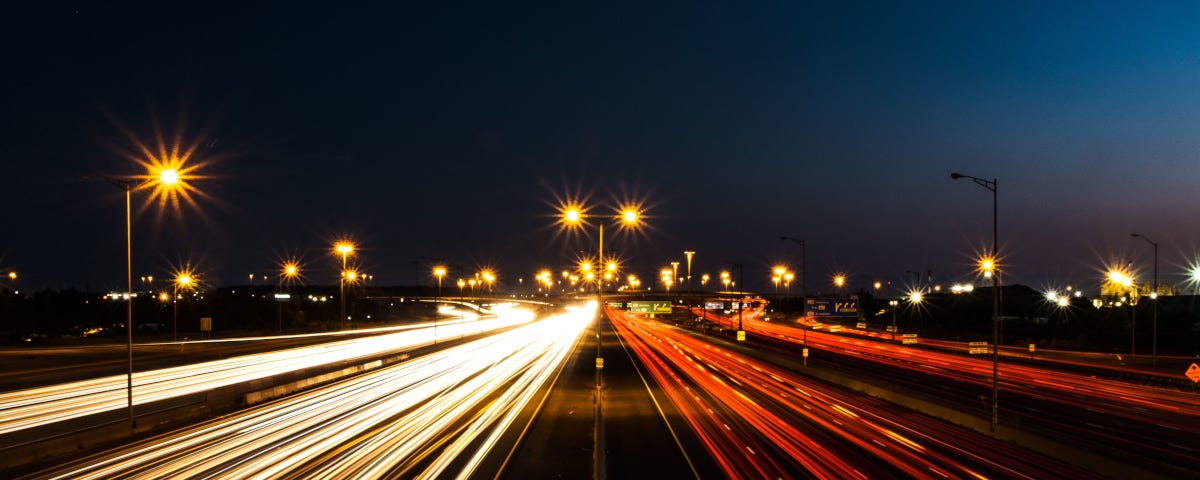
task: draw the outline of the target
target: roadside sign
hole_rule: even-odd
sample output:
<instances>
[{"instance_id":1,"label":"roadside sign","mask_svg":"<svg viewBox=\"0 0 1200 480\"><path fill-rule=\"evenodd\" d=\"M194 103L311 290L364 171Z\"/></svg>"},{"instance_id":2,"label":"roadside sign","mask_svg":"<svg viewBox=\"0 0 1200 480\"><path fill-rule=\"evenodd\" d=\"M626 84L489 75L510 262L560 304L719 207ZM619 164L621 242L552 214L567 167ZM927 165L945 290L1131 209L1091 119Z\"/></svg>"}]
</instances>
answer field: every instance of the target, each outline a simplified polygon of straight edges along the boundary
<instances>
[{"instance_id":1,"label":"roadside sign","mask_svg":"<svg viewBox=\"0 0 1200 480\"><path fill-rule=\"evenodd\" d=\"M1192 363L1186 372L1186 376L1190 379L1195 383L1200 383L1200 366L1195 363Z\"/></svg>"},{"instance_id":2,"label":"roadside sign","mask_svg":"<svg viewBox=\"0 0 1200 480\"><path fill-rule=\"evenodd\" d=\"M831 325L828 330L832 333L837 333L841 332L843 327L840 325Z\"/></svg>"},{"instance_id":3,"label":"roadside sign","mask_svg":"<svg viewBox=\"0 0 1200 480\"><path fill-rule=\"evenodd\" d=\"M1030 345L1029 343L1029 350L1031 353L1035 352L1035 344L1031 343Z\"/></svg>"},{"instance_id":4,"label":"roadside sign","mask_svg":"<svg viewBox=\"0 0 1200 480\"><path fill-rule=\"evenodd\" d=\"M902 344L908 345L911 344L918 344L918 335L913 333L902 334Z\"/></svg>"},{"instance_id":5,"label":"roadside sign","mask_svg":"<svg viewBox=\"0 0 1200 480\"><path fill-rule=\"evenodd\" d=\"M724 302L705 302L705 309L710 310L724 310Z\"/></svg>"},{"instance_id":6,"label":"roadside sign","mask_svg":"<svg viewBox=\"0 0 1200 480\"><path fill-rule=\"evenodd\" d=\"M893 332L895 329L895 327L889 325L885 327L885 331L891 333L889 332Z\"/></svg>"},{"instance_id":7,"label":"roadside sign","mask_svg":"<svg viewBox=\"0 0 1200 480\"><path fill-rule=\"evenodd\" d=\"M625 308L625 304L624 302L616 301L608 301L610 302L606 302L608 307L613 308L621 309Z\"/></svg>"},{"instance_id":8,"label":"roadside sign","mask_svg":"<svg viewBox=\"0 0 1200 480\"><path fill-rule=\"evenodd\" d=\"M806 358L809 356L809 350L807 347L802 349L802 355L805 359Z\"/></svg>"},{"instance_id":9,"label":"roadside sign","mask_svg":"<svg viewBox=\"0 0 1200 480\"><path fill-rule=\"evenodd\" d=\"M746 337L745 332L744 330L739 330L737 333L737 341L741 342L745 341Z\"/></svg>"},{"instance_id":10,"label":"roadside sign","mask_svg":"<svg viewBox=\"0 0 1200 480\"><path fill-rule=\"evenodd\" d=\"M988 353L988 343L984 341L978 342L969 342L968 347L968 353L973 355L976 354L984 354Z\"/></svg>"},{"instance_id":11,"label":"roadside sign","mask_svg":"<svg viewBox=\"0 0 1200 480\"><path fill-rule=\"evenodd\" d=\"M856 324L856 328L859 329L864 329L864 331L867 327L866 323L864 322L859 322Z\"/></svg>"},{"instance_id":12,"label":"roadside sign","mask_svg":"<svg viewBox=\"0 0 1200 480\"><path fill-rule=\"evenodd\" d=\"M286 293L275 293L274 296L275 300L280 301L289 301L291 297L290 294Z\"/></svg>"},{"instance_id":13,"label":"roadside sign","mask_svg":"<svg viewBox=\"0 0 1200 480\"><path fill-rule=\"evenodd\" d=\"M858 311L857 298L833 298L817 299L813 298L807 299L805 306L805 311L807 315L820 317L831 316L858 316Z\"/></svg>"},{"instance_id":14,"label":"roadside sign","mask_svg":"<svg viewBox=\"0 0 1200 480\"><path fill-rule=\"evenodd\" d=\"M595 361L595 365L596 369L603 369L604 367L604 361L603 357L596 357Z\"/></svg>"},{"instance_id":15,"label":"roadside sign","mask_svg":"<svg viewBox=\"0 0 1200 480\"><path fill-rule=\"evenodd\" d=\"M671 303L668 301L633 301L629 303L630 313L671 313L672 309Z\"/></svg>"},{"instance_id":16,"label":"roadside sign","mask_svg":"<svg viewBox=\"0 0 1200 480\"><path fill-rule=\"evenodd\" d=\"M200 330L203 332L212 332L212 317L200 317Z\"/></svg>"}]
</instances>

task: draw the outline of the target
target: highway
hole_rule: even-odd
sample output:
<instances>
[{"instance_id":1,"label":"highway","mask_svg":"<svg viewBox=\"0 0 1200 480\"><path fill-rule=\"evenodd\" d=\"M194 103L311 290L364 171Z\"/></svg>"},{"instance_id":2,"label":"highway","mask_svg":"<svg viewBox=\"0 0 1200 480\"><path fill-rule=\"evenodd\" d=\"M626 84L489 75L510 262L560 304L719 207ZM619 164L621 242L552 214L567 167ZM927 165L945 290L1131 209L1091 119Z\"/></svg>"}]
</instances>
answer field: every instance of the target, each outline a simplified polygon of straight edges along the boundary
<instances>
[{"instance_id":1,"label":"highway","mask_svg":"<svg viewBox=\"0 0 1200 480\"><path fill-rule=\"evenodd\" d=\"M435 352L398 364L133 444L32 475L26 478L86 479L120 478L468 478L540 387L553 376L584 328L591 323L595 310L593 305Z\"/></svg>"},{"instance_id":2,"label":"highway","mask_svg":"<svg viewBox=\"0 0 1200 480\"><path fill-rule=\"evenodd\" d=\"M1169 468L1181 474L1200 464L1200 451L1194 445L1194 432L1200 431L1200 398L1185 392L1145 386L1012 362L1003 362L1000 369L1000 417L1002 422L1017 425L1063 442L1101 451L1154 470ZM939 401L985 416L990 415L992 360L892 343L886 339L855 338L819 331L808 331L793 322L764 321L756 310L743 315L743 326L752 338L781 345L795 354L806 342L814 356L858 377L922 393ZM727 326L731 318L709 312L706 319Z\"/></svg>"},{"instance_id":3,"label":"highway","mask_svg":"<svg viewBox=\"0 0 1200 480\"><path fill-rule=\"evenodd\" d=\"M816 478L877 478L901 476L915 478L1094 478L1094 474L1034 452L867 397L818 382L766 362L723 349L672 326L621 311L609 309L608 314L647 369L664 388L728 477L790 478L801 472Z\"/></svg>"},{"instance_id":4,"label":"highway","mask_svg":"<svg viewBox=\"0 0 1200 480\"><path fill-rule=\"evenodd\" d=\"M133 402L138 405L311 367L354 359L369 359L385 353L434 343L436 335L444 338L481 333L505 328L531 321L534 315L528 310L499 306L493 310L494 317L478 319L470 312L464 312L458 320L438 322L436 328L431 324L409 325L394 333L367 336L309 346L133 373ZM105 377L0 393L0 435L98 413L126 408L126 375L111 375Z\"/></svg>"}]
</instances>

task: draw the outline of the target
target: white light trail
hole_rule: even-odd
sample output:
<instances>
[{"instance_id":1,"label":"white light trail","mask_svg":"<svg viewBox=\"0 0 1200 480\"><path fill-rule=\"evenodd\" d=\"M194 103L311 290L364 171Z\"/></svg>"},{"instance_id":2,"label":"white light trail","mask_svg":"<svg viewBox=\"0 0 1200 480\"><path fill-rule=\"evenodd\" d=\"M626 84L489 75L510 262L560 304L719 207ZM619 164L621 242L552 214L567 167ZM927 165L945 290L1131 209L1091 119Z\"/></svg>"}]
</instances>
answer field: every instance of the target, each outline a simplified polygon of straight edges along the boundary
<instances>
[{"instance_id":1,"label":"white light trail","mask_svg":"<svg viewBox=\"0 0 1200 480\"><path fill-rule=\"evenodd\" d=\"M595 303L586 309L551 318L417 358L140 443L98 458L87 459L37 477L82 479L121 478L379 478L383 477L432 478L455 475L468 478L486 453L544 383L558 370L577 338L594 317ZM462 472L445 472L456 457L472 453Z\"/></svg>"},{"instance_id":2,"label":"white light trail","mask_svg":"<svg viewBox=\"0 0 1200 480\"><path fill-rule=\"evenodd\" d=\"M191 394L302 369L360 358L366 358L434 343L435 333L431 322L426 328L415 328L390 334L350 339L322 344L150 371L133 373L133 399L135 405ZM126 378L124 374L11 392L0 393L0 435L11 432L126 407ZM494 311L497 317L474 321L438 322L436 336L442 339L469 335L508 327L531 321L534 315L526 310L498 306Z\"/></svg>"}]
</instances>

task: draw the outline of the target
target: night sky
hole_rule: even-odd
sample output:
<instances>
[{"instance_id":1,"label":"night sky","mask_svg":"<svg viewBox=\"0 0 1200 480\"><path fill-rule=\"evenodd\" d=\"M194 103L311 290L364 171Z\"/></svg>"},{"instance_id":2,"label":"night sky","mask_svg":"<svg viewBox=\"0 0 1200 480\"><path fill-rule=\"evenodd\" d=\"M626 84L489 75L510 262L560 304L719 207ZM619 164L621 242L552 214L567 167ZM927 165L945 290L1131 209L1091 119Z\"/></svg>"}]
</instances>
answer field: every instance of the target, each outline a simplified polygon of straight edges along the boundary
<instances>
[{"instance_id":1,"label":"night sky","mask_svg":"<svg viewBox=\"0 0 1200 480\"><path fill-rule=\"evenodd\" d=\"M616 250L645 282L688 249L697 251L692 272L717 272L730 262L744 263L748 286L766 286L768 267L780 261L799 271L799 249L780 235L806 239L809 291L828 289L833 272L846 272L857 287L872 279L911 282L910 271L932 272L940 284L972 279L973 256L991 242L991 193L950 172L999 179L1000 238L1007 281L1039 287L1073 284L1094 292L1103 262L1127 258L1149 279L1153 250L1134 231L1160 243L1160 279L1178 283L1200 247L1200 7L1190 2L952 2L619 2L526 4L349 6L300 2L258 7L244 6L31 2L37 6L3 7L3 96L0 268L20 272L17 288L120 289L124 279L123 195L119 188L81 177L143 173L128 156L138 143L194 146L190 164L203 164L195 206L184 205L179 215L151 206L134 217L134 275L158 275L189 260L211 286L245 284L249 273L274 275L279 257L302 256L309 284L336 284L331 242L348 235L361 246L360 265L382 285L413 284L414 260L426 285L430 259L446 259L453 279L489 265L514 282L543 266L560 269L591 243L555 233L556 199L588 198L595 214L621 198L645 201L649 227L635 236L606 238L606 250Z\"/></svg>"}]
</instances>

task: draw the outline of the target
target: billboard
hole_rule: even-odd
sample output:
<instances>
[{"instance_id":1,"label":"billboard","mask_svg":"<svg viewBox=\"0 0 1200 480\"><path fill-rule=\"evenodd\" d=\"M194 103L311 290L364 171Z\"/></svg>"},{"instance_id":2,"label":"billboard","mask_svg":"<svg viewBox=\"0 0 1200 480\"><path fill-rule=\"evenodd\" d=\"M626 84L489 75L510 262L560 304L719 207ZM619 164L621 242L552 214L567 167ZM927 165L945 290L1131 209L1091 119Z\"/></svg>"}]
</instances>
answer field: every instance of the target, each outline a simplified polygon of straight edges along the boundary
<instances>
[{"instance_id":1,"label":"billboard","mask_svg":"<svg viewBox=\"0 0 1200 480\"><path fill-rule=\"evenodd\" d=\"M811 298L806 301L805 310L806 315L818 317L858 317L858 311L857 298L852 297L850 298L828 298L824 299L816 298Z\"/></svg>"},{"instance_id":2,"label":"billboard","mask_svg":"<svg viewBox=\"0 0 1200 480\"><path fill-rule=\"evenodd\" d=\"M629 304L629 311L632 313L671 313L672 309L671 303L668 301L631 301Z\"/></svg>"},{"instance_id":3,"label":"billboard","mask_svg":"<svg viewBox=\"0 0 1200 480\"><path fill-rule=\"evenodd\" d=\"M724 302L705 302L705 309L710 310L724 310Z\"/></svg>"}]
</instances>

